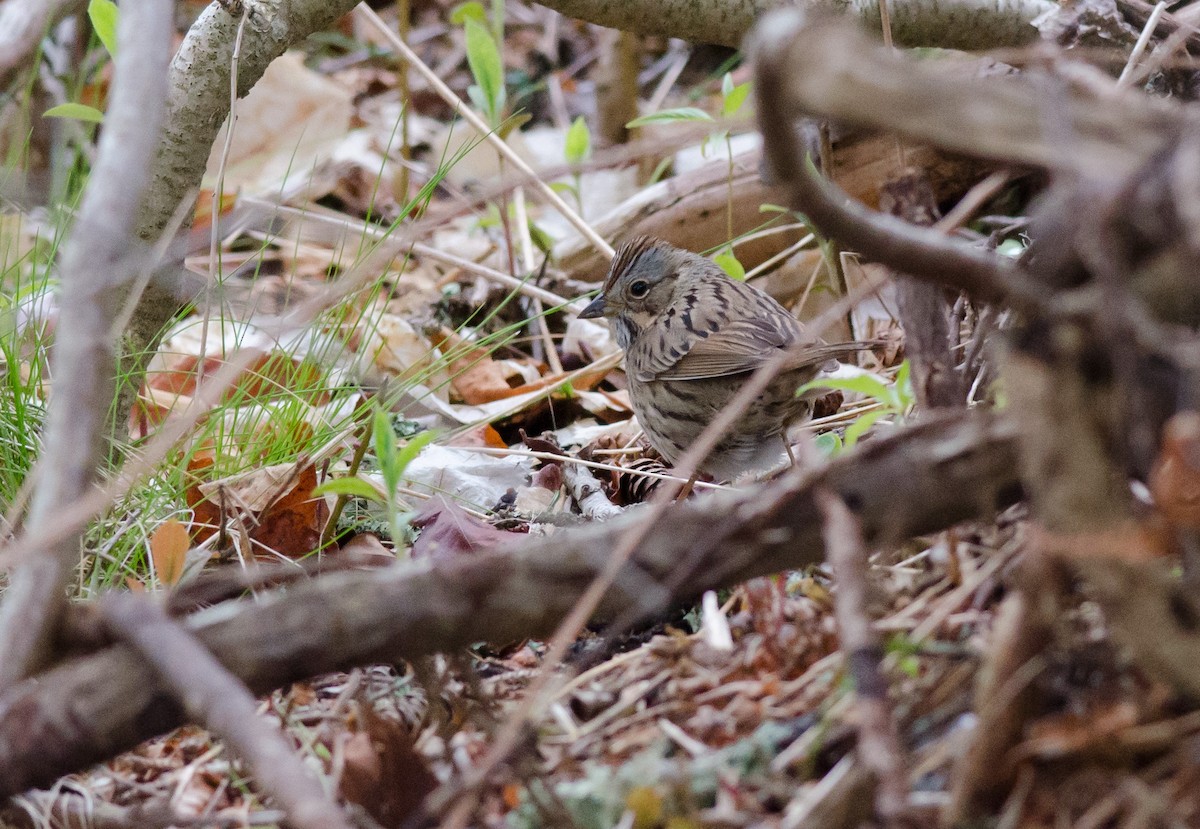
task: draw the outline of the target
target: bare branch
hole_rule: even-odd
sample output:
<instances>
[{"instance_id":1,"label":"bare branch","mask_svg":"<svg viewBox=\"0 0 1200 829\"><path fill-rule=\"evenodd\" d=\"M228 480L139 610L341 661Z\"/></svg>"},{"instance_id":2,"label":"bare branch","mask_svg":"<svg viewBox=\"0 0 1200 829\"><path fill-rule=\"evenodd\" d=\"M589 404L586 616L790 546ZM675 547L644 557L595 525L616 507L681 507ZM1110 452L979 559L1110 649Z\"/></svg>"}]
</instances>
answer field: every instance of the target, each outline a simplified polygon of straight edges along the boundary
<instances>
[{"instance_id":1,"label":"bare branch","mask_svg":"<svg viewBox=\"0 0 1200 829\"><path fill-rule=\"evenodd\" d=\"M54 524L60 511L82 497L97 478L107 418L115 388L114 326L121 300L141 273L140 263L128 253L136 247L136 217L149 176L144 160L155 152L164 109L165 75L171 41L173 5L165 0L147 0L123 7L118 33L120 48L116 60L113 96L100 140L97 161L61 263L61 308L52 362L54 389L45 437L45 449L37 468L38 478L28 520L29 533L35 538ZM0 688L6 687L48 660L51 636L65 606L68 582L79 557L79 535L71 533L27 559L15 573L0 608Z\"/></svg>"},{"instance_id":2,"label":"bare branch","mask_svg":"<svg viewBox=\"0 0 1200 829\"><path fill-rule=\"evenodd\" d=\"M743 492L723 493L678 506L656 521L598 609L601 618L640 617L713 588L819 561L823 553L815 488L828 487L852 509L869 544L885 544L947 527L964 520L988 517L1020 496L1014 425L990 414L975 412L928 421L871 442L813 474L796 469L774 483ZM428 562L374 573L339 573L317 579L255 603L227 603L196 614L186 622L201 642L252 691L263 692L303 677L366 663L405 659L458 648L483 639L502 641L546 635L564 618L606 563L612 549L643 517L635 510L613 521L536 541L526 538L516 548L436 564ZM107 757L182 722L183 712L141 658L127 647L118 646L55 669L0 695L0 797L20 792Z\"/></svg>"},{"instance_id":3,"label":"bare branch","mask_svg":"<svg viewBox=\"0 0 1200 829\"><path fill-rule=\"evenodd\" d=\"M840 29L827 24L810 26L802 14L790 11L773 12L758 28L753 48L756 68L758 111L767 157L777 177L790 189L792 206L803 214L820 232L868 258L917 278L964 290L982 301L999 301L1034 310L1042 306L1048 295L1030 282L1012 263L986 251L976 250L890 216L875 213L850 200L818 176L795 129L795 121L804 114L793 96L799 52L807 48L814 37L827 38L843 34ZM862 44L859 51L870 51L870 47ZM830 72L825 66L816 75Z\"/></svg>"},{"instance_id":4,"label":"bare branch","mask_svg":"<svg viewBox=\"0 0 1200 829\"><path fill-rule=\"evenodd\" d=\"M779 0L568 0L540 0L542 4L571 17L610 27L647 34L664 35L702 43L714 43L737 47L758 16L785 3ZM965 50L975 50L1025 45L1036 40L1038 33L1031 22L1053 6L1040 0L1017 0L1013 2L972 2L968 0L930 2L926 0L890 0L891 29L898 46L935 46ZM812 10L836 11L853 17L878 31L880 17L877 1L853 2L846 0L808 0L806 6Z\"/></svg>"},{"instance_id":5,"label":"bare branch","mask_svg":"<svg viewBox=\"0 0 1200 829\"><path fill-rule=\"evenodd\" d=\"M1189 127L1196 117L1177 102L1153 98L1134 90L1115 88L1110 79L1075 66L1057 77L1035 69L1017 76L993 71L985 78L964 71L961 62L953 60L921 60L889 50L843 19L812 16L790 9L770 13L755 30L751 44L760 77L772 82L776 98L759 89L759 101L771 101L758 112L783 124L797 117L825 118L840 124L895 132L909 139L975 157L1110 182L1119 181L1135 171Z\"/></svg>"},{"instance_id":6,"label":"bare branch","mask_svg":"<svg viewBox=\"0 0 1200 829\"><path fill-rule=\"evenodd\" d=\"M336 804L323 795L320 783L310 774L282 732L259 717L255 697L207 651L200 642L147 597L129 594L111 594L102 603L102 613L106 624L118 638L128 642L146 661L185 708L188 716L224 740L231 750L250 766L255 783L287 812L289 824L300 829L349 829L350 824Z\"/></svg>"}]
</instances>

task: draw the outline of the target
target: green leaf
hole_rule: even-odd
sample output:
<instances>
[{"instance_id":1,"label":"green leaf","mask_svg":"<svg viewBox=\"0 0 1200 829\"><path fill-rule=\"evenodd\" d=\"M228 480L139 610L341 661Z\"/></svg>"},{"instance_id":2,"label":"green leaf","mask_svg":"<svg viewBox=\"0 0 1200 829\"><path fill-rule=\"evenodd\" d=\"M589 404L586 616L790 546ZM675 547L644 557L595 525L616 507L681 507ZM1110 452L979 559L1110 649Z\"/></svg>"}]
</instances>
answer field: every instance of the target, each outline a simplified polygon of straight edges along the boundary
<instances>
[{"instance_id":1,"label":"green leaf","mask_svg":"<svg viewBox=\"0 0 1200 829\"><path fill-rule=\"evenodd\" d=\"M381 502L385 500L378 489L365 479L355 476L344 477L329 479L315 488L312 493L313 497L327 494L342 495L363 498L369 500Z\"/></svg>"},{"instance_id":2,"label":"green leaf","mask_svg":"<svg viewBox=\"0 0 1200 829\"><path fill-rule=\"evenodd\" d=\"M1016 258L1022 255L1026 248L1025 244L1019 239L1011 238L1003 241L997 246L996 251L998 254L1012 258Z\"/></svg>"},{"instance_id":3,"label":"green leaf","mask_svg":"<svg viewBox=\"0 0 1200 829\"><path fill-rule=\"evenodd\" d=\"M449 20L452 25L463 25L467 19L473 19L482 24L487 23L487 13L482 3L474 0L470 0L454 6L450 13Z\"/></svg>"},{"instance_id":4,"label":"green leaf","mask_svg":"<svg viewBox=\"0 0 1200 829\"><path fill-rule=\"evenodd\" d=\"M661 180L667 173L673 164L674 160L670 157L665 157L659 161L649 177L647 184L654 184Z\"/></svg>"},{"instance_id":5,"label":"green leaf","mask_svg":"<svg viewBox=\"0 0 1200 829\"><path fill-rule=\"evenodd\" d=\"M818 449L825 457L830 458L834 457L842 450L842 441L836 432L826 432L817 435L814 441Z\"/></svg>"},{"instance_id":6,"label":"green leaf","mask_svg":"<svg viewBox=\"0 0 1200 829\"><path fill-rule=\"evenodd\" d=\"M745 269L729 247L712 258L712 261L720 267L732 278L739 281L744 281L746 276Z\"/></svg>"},{"instance_id":7,"label":"green leaf","mask_svg":"<svg viewBox=\"0 0 1200 829\"><path fill-rule=\"evenodd\" d=\"M693 122L712 121L713 119L707 112L695 107L681 107L662 111L634 119L626 124L626 128L635 128L659 123L682 122Z\"/></svg>"},{"instance_id":8,"label":"green leaf","mask_svg":"<svg viewBox=\"0 0 1200 829\"><path fill-rule=\"evenodd\" d=\"M865 413L859 417L846 428L844 434L844 446L848 449L856 445L858 439L862 436L879 420L889 413L882 409L876 409Z\"/></svg>"},{"instance_id":9,"label":"green leaf","mask_svg":"<svg viewBox=\"0 0 1200 829\"><path fill-rule=\"evenodd\" d=\"M893 394L887 385L877 378L870 375L865 374L853 377L834 377L820 378L804 385L798 390L797 395L801 395L816 389L823 389L847 391L865 395L886 406L893 402Z\"/></svg>"},{"instance_id":10,"label":"green leaf","mask_svg":"<svg viewBox=\"0 0 1200 829\"><path fill-rule=\"evenodd\" d=\"M110 0L90 0L88 7L88 16L94 30L110 56L115 57L117 52L117 37L116 33L119 17L119 10L115 3Z\"/></svg>"},{"instance_id":11,"label":"green leaf","mask_svg":"<svg viewBox=\"0 0 1200 829\"><path fill-rule=\"evenodd\" d=\"M737 113L744 103L750 91L750 81L734 86L731 73L725 73L722 84L722 94L723 100L722 111L723 117L730 117Z\"/></svg>"},{"instance_id":12,"label":"green leaf","mask_svg":"<svg viewBox=\"0 0 1200 829\"><path fill-rule=\"evenodd\" d=\"M48 109L43 113L43 117L69 118L96 123L101 123L104 116L103 112L93 107L77 103L64 103Z\"/></svg>"},{"instance_id":13,"label":"green leaf","mask_svg":"<svg viewBox=\"0 0 1200 829\"><path fill-rule=\"evenodd\" d=\"M911 366L910 361L906 359L902 363L897 372L894 383L894 387L899 410L903 412L908 410L915 401L915 395L911 378Z\"/></svg>"},{"instance_id":14,"label":"green leaf","mask_svg":"<svg viewBox=\"0 0 1200 829\"><path fill-rule=\"evenodd\" d=\"M475 79L479 94L485 105L481 107L487 114L493 127L498 126L500 114L505 103L506 95L504 84L503 66L497 45L490 31L476 19L468 17L465 22L465 27L468 63Z\"/></svg>"},{"instance_id":15,"label":"green leaf","mask_svg":"<svg viewBox=\"0 0 1200 829\"><path fill-rule=\"evenodd\" d=\"M586 122L582 116L578 116L572 123L566 134L564 154L567 161L572 164L578 164L587 159L591 151L590 132Z\"/></svg>"},{"instance_id":16,"label":"green leaf","mask_svg":"<svg viewBox=\"0 0 1200 829\"><path fill-rule=\"evenodd\" d=\"M400 449L396 457L396 468L397 480L407 467L436 437L437 433L431 429L416 435L409 439L404 447Z\"/></svg>"},{"instance_id":17,"label":"green leaf","mask_svg":"<svg viewBox=\"0 0 1200 829\"><path fill-rule=\"evenodd\" d=\"M399 482L399 475L395 473L397 460L396 437L391 425L390 417L383 409L377 409L373 421L373 434L372 439L373 447L380 471L383 476L389 497L394 494Z\"/></svg>"}]
</instances>

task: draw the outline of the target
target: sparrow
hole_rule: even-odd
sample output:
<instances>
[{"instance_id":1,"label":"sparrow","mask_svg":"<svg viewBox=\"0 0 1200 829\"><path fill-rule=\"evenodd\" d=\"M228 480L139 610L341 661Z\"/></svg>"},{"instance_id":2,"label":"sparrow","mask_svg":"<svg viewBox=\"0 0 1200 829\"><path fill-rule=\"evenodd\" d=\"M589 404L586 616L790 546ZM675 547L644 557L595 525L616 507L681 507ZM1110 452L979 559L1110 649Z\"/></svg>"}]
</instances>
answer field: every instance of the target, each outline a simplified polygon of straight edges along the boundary
<instances>
[{"instance_id":1,"label":"sparrow","mask_svg":"<svg viewBox=\"0 0 1200 829\"><path fill-rule=\"evenodd\" d=\"M674 464L759 367L783 349L796 352L698 468L716 480L731 480L745 472L771 468L791 453L785 437L789 425L811 418L814 395L798 395L796 390L820 374L837 368L836 358L863 350L868 343L829 344L806 334L803 325L772 297L752 285L733 279L709 259L644 235L622 245L614 256L599 296L579 313L581 319L607 319L625 356L628 390L636 418L655 450Z\"/></svg>"}]
</instances>

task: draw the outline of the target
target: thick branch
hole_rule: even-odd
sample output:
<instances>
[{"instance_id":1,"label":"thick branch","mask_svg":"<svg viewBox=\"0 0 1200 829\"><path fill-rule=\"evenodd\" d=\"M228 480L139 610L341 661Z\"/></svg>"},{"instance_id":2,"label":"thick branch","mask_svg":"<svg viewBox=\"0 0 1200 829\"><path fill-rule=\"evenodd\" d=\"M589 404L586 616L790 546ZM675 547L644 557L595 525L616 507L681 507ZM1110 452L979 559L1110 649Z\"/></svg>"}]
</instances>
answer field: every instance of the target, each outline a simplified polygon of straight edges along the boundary
<instances>
[{"instance_id":1,"label":"thick branch","mask_svg":"<svg viewBox=\"0 0 1200 829\"><path fill-rule=\"evenodd\" d=\"M1013 263L989 252L969 247L928 230L915 227L891 216L872 212L848 198L818 176L795 129L795 121L806 113L792 92L799 83L793 74L814 33L829 39L848 34L843 26L815 23L793 11L777 11L768 16L756 31L753 51L756 67L758 109L766 155L778 179L789 189L791 203L824 235L874 261L917 278L964 290L978 300L1006 302L1018 308L1039 309L1048 295L1031 283ZM819 77L827 68L812 68Z\"/></svg>"},{"instance_id":2,"label":"thick branch","mask_svg":"<svg viewBox=\"0 0 1200 829\"><path fill-rule=\"evenodd\" d=\"M891 0L889 7L894 42L907 46L935 46L965 50L977 50L1027 45L1039 36L1031 21L1054 6L1041 0L953 1ZM647 34L664 35L696 42L739 46L757 17L768 10L785 4L783 0L593 0L540 0L541 4L557 10L566 15L604 26ZM853 16L874 29L879 29L880 14L877 0L807 0L807 9L833 11Z\"/></svg>"},{"instance_id":3,"label":"thick branch","mask_svg":"<svg viewBox=\"0 0 1200 829\"><path fill-rule=\"evenodd\" d=\"M770 100L767 116L778 110L792 117L825 118L841 124L894 132L910 139L970 156L1038 168L1103 181L1116 181L1128 176L1187 128L1195 116L1176 103L1115 86L1104 76L1051 76L1035 71L981 78L963 70L958 60L918 59L889 50L852 25L832 17L817 17L789 9L774 12L761 23L754 36L759 74L778 81L776 98L760 94L759 101Z\"/></svg>"},{"instance_id":4,"label":"thick branch","mask_svg":"<svg viewBox=\"0 0 1200 829\"><path fill-rule=\"evenodd\" d=\"M213 143L230 110L230 88L235 38L239 22L218 3L213 3L204 11L190 29L171 64L168 79L167 113L160 148L144 157L152 157L151 181L138 227L139 235L148 242L157 241L184 198L191 197L200 185ZM326 27L353 8L358 0L248 0L249 12L243 36L237 75L239 96L246 95L277 56L312 33ZM129 325L125 350L131 362L124 373L138 380L167 322L178 312L182 301L168 287L170 280L152 281L139 301Z\"/></svg>"},{"instance_id":5,"label":"thick branch","mask_svg":"<svg viewBox=\"0 0 1200 829\"><path fill-rule=\"evenodd\" d=\"M819 561L823 551L815 489L827 486L852 509L869 544L884 544L941 529L967 519L985 518L1019 498L1014 427L1005 419L975 411L924 423L867 444L815 474L795 470L772 484L679 505L657 522L600 607L602 617L641 616L710 589ZM525 538L517 548L434 564L427 562L381 572L333 574L255 603L228 603L194 615L187 624L223 665L255 691L262 692L300 678L364 663L399 660L457 648L481 640L504 641L549 634L601 569L621 535L641 519L636 510L619 519L535 542ZM51 782L62 775L113 755L182 722L184 713L143 661L128 647L119 646L57 668L0 696L0 797Z\"/></svg>"},{"instance_id":6,"label":"thick branch","mask_svg":"<svg viewBox=\"0 0 1200 829\"><path fill-rule=\"evenodd\" d=\"M142 264L129 254L135 247L135 220L148 179L144 161L156 148L164 106L165 74L171 41L172 4L163 0L147 0L127 6L121 16L113 96L99 144L98 158L61 263L61 306L52 363L54 389L45 438L45 449L37 468L38 479L28 518L28 532L34 538L54 524L60 511L83 496L97 477L107 417L114 391L115 354L112 328L120 310L120 298L137 279ZM64 608L70 573L79 560L79 536L73 533L26 560L16 572L0 607L0 689L9 686L47 660L51 636Z\"/></svg>"}]
</instances>

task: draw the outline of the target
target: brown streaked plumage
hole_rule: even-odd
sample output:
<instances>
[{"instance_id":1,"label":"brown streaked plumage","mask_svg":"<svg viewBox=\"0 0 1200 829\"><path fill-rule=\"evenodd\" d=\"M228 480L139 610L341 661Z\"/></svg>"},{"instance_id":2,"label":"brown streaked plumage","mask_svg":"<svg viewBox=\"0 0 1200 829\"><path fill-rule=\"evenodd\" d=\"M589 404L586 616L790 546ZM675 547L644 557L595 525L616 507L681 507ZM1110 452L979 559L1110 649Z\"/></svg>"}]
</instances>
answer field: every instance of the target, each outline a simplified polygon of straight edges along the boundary
<instances>
[{"instance_id":1,"label":"brown streaked plumage","mask_svg":"<svg viewBox=\"0 0 1200 829\"><path fill-rule=\"evenodd\" d=\"M711 453L701 470L719 479L731 479L743 471L766 468L783 458L787 425L811 416L812 400L794 395L797 388L836 364L834 358L863 349L863 343L829 345L806 335L802 325L770 296L750 285L731 279L709 259L648 237L640 237L621 246L614 257L600 296L579 315L583 318L607 317L625 353L629 392L639 422L653 446L673 463L727 404L754 371L777 352L807 342L812 346L801 350Z\"/></svg>"}]
</instances>

